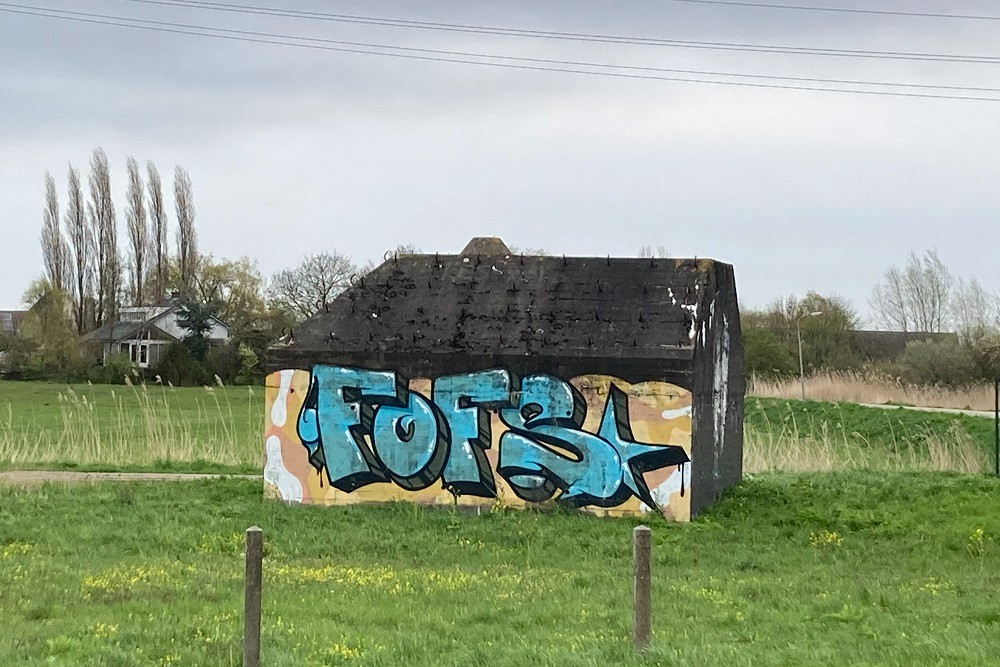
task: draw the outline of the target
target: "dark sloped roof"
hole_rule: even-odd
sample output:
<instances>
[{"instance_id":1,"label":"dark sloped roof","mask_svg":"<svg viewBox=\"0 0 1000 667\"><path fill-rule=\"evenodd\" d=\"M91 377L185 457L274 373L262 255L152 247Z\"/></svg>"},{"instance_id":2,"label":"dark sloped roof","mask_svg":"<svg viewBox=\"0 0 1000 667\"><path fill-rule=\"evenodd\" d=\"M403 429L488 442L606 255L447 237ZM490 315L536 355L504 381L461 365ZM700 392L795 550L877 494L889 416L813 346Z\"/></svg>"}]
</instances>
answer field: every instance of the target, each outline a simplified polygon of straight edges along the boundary
<instances>
[{"instance_id":1,"label":"dark sloped roof","mask_svg":"<svg viewBox=\"0 0 1000 667\"><path fill-rule=\"evenodd\" d=\"M571 356L627 355L638 357L668 357L692 350L693 319L706 316L703 297L712 284L714 260L563 257L469 254L455 255L407 255L391 258L340 295L329 308L293 330L292 335L277 346L292 354L385 353L541 354Z\"/></svg>"},{"instance_id":2,"label":"dark sloped roof","mask_svg":"<svg viewBox=\"0 0 1000 667\"><path fill-rule=\"evenodd\" d=\"M160 337L172 340L177 339L149 322L115 322L101 327L85 335L83 339L87 341L106 343L112 343L135 338L137 334L145 335L152 332Z\"/></svg>"}]
</instances>

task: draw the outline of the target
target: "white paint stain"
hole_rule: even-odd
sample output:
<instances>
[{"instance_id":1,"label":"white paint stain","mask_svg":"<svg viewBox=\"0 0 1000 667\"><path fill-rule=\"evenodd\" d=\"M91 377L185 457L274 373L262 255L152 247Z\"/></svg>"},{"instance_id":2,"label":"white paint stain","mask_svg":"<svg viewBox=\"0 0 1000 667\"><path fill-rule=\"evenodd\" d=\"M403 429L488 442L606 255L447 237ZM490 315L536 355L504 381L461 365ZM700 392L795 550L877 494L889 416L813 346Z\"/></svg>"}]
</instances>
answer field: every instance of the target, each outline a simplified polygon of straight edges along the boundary
<instances>
[{"instance_id":1,"label":"white paint stain","mask_svg":"<svg viewBox=\"0 0 1000 667\"><path fill-rule=\"evenodd\" d=\"M266 439L266 460L263 475L266 482L272 484L278 489L281 499L287 502L301 503L303 499L303 491L301 483L284 465L281 450L281 442L278 436L272 435Z\"/></svg>"},{"instance_id":2,"label":"white paint stain","mask_svg":"<svg viewBox=\"0 0 1000 667\"><path fill-rule=\"evenodd\" d=\"M285 426L287 419L287 399L295 371L293 370L283 370L278 373L280 378L278 392L274 402L271 408L271 423L275 426L280 428Z\"/></svg>"},{"instance_id":3,"label":"white paint stain","mask_svg":"<svg viewBox=\"0 0 1000 667\"><path fill-rule=\"evenodd\" d=\"M689 312L691 319L691 323L689 331L689 339L693 342L696 338L698 319L698 305L697 302L693 304L681 304L681 308Z\"/></svg>"},{"instance_id":4,"label":"white paint stain","mask_svg":"<svg viewBox=\"0 0 1000 667\"><path fill-rule=\"evenodd\" d=\"M671 494L679 493L683 487L688 494L691 488L691 463L689 462L673 472L665 481L651 490L651 495L658 508L662 509L669 506ZM650 510L643 506L646 511Z\"/></svg>"},{"instance_id":5,"label":"white paint stain","mask_svg":"<svg viewBox=\"0 0 1000 667\"><path fill-rule=\"evenodd\" d=\"M712 399L715 455L713 465L713 475L716 480L721 479L721 472L720 465L725 445L726 425L728 394L728 381L730 342L730 335L727 316L723 313L720 327L715 338L714 351L714 373ZM712 305L714 311L714 300Z\"/></svg>"},{"instance_id":6,"label":"white paint stain","mask_svg":"<svg viewBox=\"0 0 1000 667\"><path fill-rule=\"evenodd\" d=\"M664 419L667 420L677 419L683 417L692 415L692 410L691 406L681 408L664 410L661 414Z\"/></svg>"}]
</instances>

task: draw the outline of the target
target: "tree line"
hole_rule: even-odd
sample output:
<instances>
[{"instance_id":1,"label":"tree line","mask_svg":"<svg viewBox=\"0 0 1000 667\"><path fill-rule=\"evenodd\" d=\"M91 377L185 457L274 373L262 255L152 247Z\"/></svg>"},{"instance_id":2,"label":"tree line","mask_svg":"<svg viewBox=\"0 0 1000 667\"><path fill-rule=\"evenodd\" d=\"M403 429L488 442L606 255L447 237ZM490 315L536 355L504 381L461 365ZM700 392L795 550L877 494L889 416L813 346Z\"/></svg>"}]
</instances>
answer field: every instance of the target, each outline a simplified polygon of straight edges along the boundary
<instances>
[{"instance_id":1,"label":"tree line","mask_svg":"<svg viewBox=\"0 0 1000 667\"><path fill-rule=\"evenodd\" d=\"M871 317L867 322L860 317L850 301L840 296L809 292L802 298L794 296L776 299L761 309L743 309L741 314L748 372L761 376L789 376L799 373L798 341L800 331L803 343L802 362L806 372L827 371L873 372L917 384L963 385L1000 376L1000 296L985 289L977 279L955 275L932 249L921 253L911 252L904 265L890 265L874 287L868 301Z\"/></svg>"},{"instance_id":2,"label":"tree line","mask_svg":"<svg viewBox=\"0 0 1000 667\"><path fill-rule=\"evenodd\" d=\"M79 335L114 320L124 301L134 305L144 305L162 298L173 281L183 294L190 294L198 257L193 190L190 174L178 164L174 170L173 190L176 219L176 263L172 264L169 242L167 206L160 174L153 161L147 162L145 180L137 159L130 156L126 160L127 176L125 216L125 252L121 251L118 218L113 199L109 160L103 149L97 147L92 154L86 194L79 170L71 163L68 168L65 212L61 211L55 179L48 171L45 176L45 200L41 240L45 279L48 285L63 292L71 302L76 331ZM171 267L176 268L176 276L171 276Z\"/></svg>"},{"instance_id":3,"label":"tree line","mask_svg":"<svg viewBox=\"0 0 1000 667\"><path fill-rule=\"evenodd\" d=\"M83 344L83 335L117 320L122 307L154 305L167 298L182 305L179 322L189 335L168 350L160 367L148 370L147 375L182 384L205 383L215 379L256 381L262 374L269 345L299 322L326 308L349 285L353 276L369 271L375 264L360 266L335 250L306 255L298 265L277 271L266 280L252 258L226 259L199 251L193 188L190 174L181 166L174 166L171 207L160 172L151 160L143 170L135 157L127 157L124 200L119 217L113 195L110 162L100 147L91 154L89 174L83 175L72 163L68 167L66 197L62 203L52 174L46 171L41 236L43 275L29 286L22 299L30 309L18 337L0 340L0 352L5 352L1 370L21 377L121 381L125 374L140 374L132 361L117 354L103 368L96 366L97 352ZM216 316L229 325L230 345L215 350L205 344L206 318ZM402 254L420 252L414 246L400 246L391 251Z\"/></svg>"}]
</instances>

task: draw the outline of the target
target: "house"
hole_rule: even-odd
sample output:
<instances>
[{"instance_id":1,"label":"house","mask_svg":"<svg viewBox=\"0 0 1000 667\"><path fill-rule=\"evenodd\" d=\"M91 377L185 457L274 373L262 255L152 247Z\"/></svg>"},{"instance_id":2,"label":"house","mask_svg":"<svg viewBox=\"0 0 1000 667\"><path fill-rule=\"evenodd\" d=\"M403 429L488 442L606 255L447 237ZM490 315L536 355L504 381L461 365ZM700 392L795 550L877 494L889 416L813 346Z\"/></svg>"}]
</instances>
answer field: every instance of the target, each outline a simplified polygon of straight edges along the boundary
<instances>
[{"instance_id":1,"label":"house","mask_svg":"<svg viewBox=\"0 0 1000 667\"><path fill-rule=\"evenodd\" d=\"M83 341L98 345L100 350L99 358L105 364L111 355L120 353L126 355L140 368L156 367L169 344L182 340L188 333L178 324L178 317L183 304L176 295L155 305L126 307L121 309L118 320L85 335ZM211 319L212 327L207 335L211 345L225 345L229 339L229 326L214 315Z\"/></svg>"},{"instance_id":2,"label":"house","mask_svg":"<svg viewBox=\"0 0 1000 667\"><path fill-rule=\"evenodd\" d=\"M20 328L21 323L26 315L28 311L24 310L0 310L0 336L12 336L17 334Z\"/></svg>"},{"instance_id":3,"label":"house","mask_svg":"<svg viewBox=\"0 0 1000 667\"><path fill-rule=\"evenodd\" d=\"M265 396L265 494L290 503L340 504L402 501L483 510L498 505L519 508L557 504L602 515L637 515L654 511L671 520L687 521L742 478L744 358L733 266L709 259L522 256L512 253L499 238L478 238L457 255L419 254L394 256L340 294L326 309L300 325L270 349Z\"/></svg>"}]
</instances>

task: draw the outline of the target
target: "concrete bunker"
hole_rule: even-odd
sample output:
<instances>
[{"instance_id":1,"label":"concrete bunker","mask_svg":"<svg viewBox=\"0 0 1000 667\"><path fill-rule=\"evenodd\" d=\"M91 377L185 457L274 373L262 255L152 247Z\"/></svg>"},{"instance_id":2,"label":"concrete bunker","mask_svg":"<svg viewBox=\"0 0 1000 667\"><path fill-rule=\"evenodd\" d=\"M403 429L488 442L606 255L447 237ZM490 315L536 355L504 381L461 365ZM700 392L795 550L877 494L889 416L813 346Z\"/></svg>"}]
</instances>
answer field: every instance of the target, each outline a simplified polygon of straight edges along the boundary
<instances>
[{"instance_id":1,"label":"concrete bunker","mask_svg":"<svg viewBox=\"0 0 1000 667\"><path fill-rule=\"evenodd\" d=\"M672 520L687 521L741 479L744 380L743 351L733 266L708 259L524 256L511 253L499 238L476 238L458 255L424 254L393 256L337 297L327 310L302 323L273 348L266 386L265 493L290 502L333 504L396 501L489 508L496 504L519 507L559 503L599 514L626 515L655 511Z\"/></svg>"}]
</instances>

